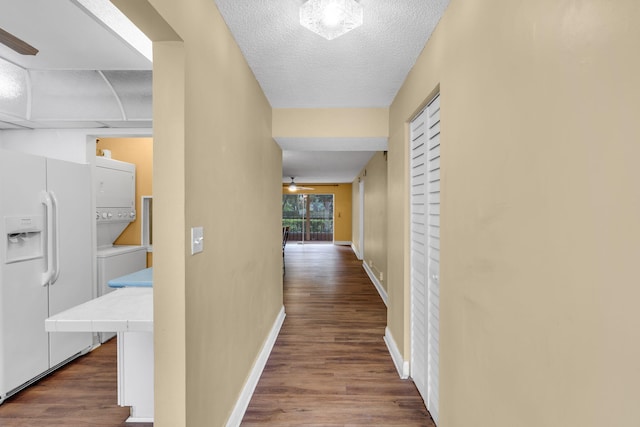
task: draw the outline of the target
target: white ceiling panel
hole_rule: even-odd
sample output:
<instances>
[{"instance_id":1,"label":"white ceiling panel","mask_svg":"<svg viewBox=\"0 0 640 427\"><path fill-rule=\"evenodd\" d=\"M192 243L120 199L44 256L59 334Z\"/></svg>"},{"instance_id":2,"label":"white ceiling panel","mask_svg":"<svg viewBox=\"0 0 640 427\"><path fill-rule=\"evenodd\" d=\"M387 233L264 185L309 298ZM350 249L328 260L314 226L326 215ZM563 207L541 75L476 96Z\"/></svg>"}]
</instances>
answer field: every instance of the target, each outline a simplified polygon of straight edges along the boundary
<instances>
[{"instance_id":1,"label":"white ceiling panel","mask_svg":"<svg viewBox=\"0 0 640 427\"><path fill-rule=\"evenodd\" d=\"M18 54L0 43L0 57L27 69L96 70L151 69L152 63L121 38L101 24L70 0L0 0L0 27L40 50L36 56L26 56Z\"/></svg>"},{"instance_id":2,"label":"white ceiling panel","mask_svg":"<svg viewBox=\"0 0 640 427\"><path fill-rule=\"evenodd\" d=\"M110 87L100 73L94 71L84 70L64 71L60 70L52 71L44 71L32 70L30 74L32 85L32 98L31 119L36 121L41 120L122 120L123 116L121 108Z\"/></svg>"},{"instance_id":3,"label":"white ceiling panel","mask_svg":"<svg viewBox=\"0 0 640 427\"><path fill-rule=\"evenodd\" d=\"M152 117L152 71L118 70L116 71L103 71L104 78L108 81L120 102L121 103L124 115L127 120L145 119L150 120Z\"/></svg>"}]
</instances>

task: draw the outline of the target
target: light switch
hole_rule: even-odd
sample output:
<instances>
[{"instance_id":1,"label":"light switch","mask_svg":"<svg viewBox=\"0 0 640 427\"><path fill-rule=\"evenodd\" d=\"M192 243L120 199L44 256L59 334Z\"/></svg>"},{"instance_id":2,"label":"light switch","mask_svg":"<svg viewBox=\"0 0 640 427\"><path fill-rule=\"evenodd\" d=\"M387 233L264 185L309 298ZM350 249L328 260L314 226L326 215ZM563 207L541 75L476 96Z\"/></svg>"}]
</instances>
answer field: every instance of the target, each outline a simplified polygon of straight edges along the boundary
<instances>
[{"instance_id":1,"label":"light switch","mask_svg":"<svg viewBox=\"0 0 640 427\"><path fill-rule=\"evenodd\" d=\"M199 253L203 251L204 240L203 227L191 227L191 254L193 255Z\"/></svg>"}]
</instances>

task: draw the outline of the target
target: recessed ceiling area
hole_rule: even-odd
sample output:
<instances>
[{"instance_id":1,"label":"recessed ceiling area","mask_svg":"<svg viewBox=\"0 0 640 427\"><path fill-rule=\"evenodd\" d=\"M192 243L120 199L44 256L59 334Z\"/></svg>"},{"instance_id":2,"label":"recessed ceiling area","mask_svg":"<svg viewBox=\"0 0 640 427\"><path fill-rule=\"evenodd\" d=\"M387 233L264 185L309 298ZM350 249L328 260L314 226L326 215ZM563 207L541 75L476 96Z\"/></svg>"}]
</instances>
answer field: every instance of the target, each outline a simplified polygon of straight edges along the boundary
<instances>
[{"instance_id":1,"label":"recessed ceiling area","mask_svg":"<svg viewBox=\"0 0 640 427\"><path fill-rule=\"evenodd\" d=\"M368 163L374 153L370 151L342 151L337 154L337 152L327 151L293 151L283 150L283 182L290 182L291 177L295 177L297 183L317 184L322 183L350 183L355 179L354 170L356 174Z\"/></svg>"},{"instance_id":2,"label":"recessed ceiling area","mask_svg":"<svg viewBox=\"0 0 640 427\"><path fill-rule=\"evenodd\" d=\"M276 140L283 151L283 182L288 182L293 175L297 181L311 184L332 183L349 183L353 182L358 173L362 170L377 151L386 151L388 143L387 138L295 138L277 137Z\"/></svg>"}]
</instances>

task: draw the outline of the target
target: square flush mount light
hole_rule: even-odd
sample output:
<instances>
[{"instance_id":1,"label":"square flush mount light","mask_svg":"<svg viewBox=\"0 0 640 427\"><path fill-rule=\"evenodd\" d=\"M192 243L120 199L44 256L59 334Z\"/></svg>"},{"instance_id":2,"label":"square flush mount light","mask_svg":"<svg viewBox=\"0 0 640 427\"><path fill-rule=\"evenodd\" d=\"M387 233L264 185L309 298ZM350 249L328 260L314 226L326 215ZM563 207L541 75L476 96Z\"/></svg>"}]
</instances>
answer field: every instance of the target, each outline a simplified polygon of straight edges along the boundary
<instances>
[{"instance_id":1,"label":"square flush mount light","mask_svg":"<svg viewBox=\"0 0 640 427\"><path fill-rule=\"evenodd\" d=\"M300 21L301 25L310 30L329 40L334 39L362 25L363 21L363 10L361 5L355 0L307 0L300 8Z\"/></svg>"}]
</instances>

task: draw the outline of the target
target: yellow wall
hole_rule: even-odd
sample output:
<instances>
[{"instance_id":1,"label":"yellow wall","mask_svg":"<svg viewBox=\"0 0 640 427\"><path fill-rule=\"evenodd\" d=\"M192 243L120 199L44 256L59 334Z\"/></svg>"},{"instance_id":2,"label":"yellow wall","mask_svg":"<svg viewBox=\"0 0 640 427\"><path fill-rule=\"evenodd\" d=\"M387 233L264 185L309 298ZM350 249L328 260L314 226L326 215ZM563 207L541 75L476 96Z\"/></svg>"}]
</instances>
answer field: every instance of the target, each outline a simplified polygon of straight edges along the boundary
<instances>
[{"instance_id":1,"label":"yellow wall","mask_svg":"<svg viewBox=\"0 0 640 427\"><path fill-rule=\"evenodd\" d=\"M364 194L365 205L364 218L364 251L356 244L363 260L373 272L384 289L387 290L387 170L387 154L379 151L372 158L358 176L353 185L353 194L354 202L358 207L359 201L359 180L364 181ZM356 222L354 237L354 242L358 242L359 235L358 222Z\"/></svg>"},{"instance_id":2,"label":"yellow wall","mask_svg":"<svg viewBox=\"0 0 640 427\"><path fill-rule=\"evenodd\" d=\"M351 242L352 222L351 184L331 184L327 185L317 184L308 184L298 183L298 185L307 186L314 188L313 190L305 190L301 192L296 192L296 194L334 194L334 241L339 242ZM282 194L293 194L285 187L283 187Z\"/></svg>"},{"instance_id":3,"label":"yellow wall","mask_svg":"<svg viewBox=\"0 0 640 427\"><path fill-rule=\"evenodd\" d=\"M153 138L100 138L96 145L97 150L111 150L111 155L113 159L135 164L136 166L136 190L135 208L138 215L135 221L130 224L123 232L114 243L117 245L141 245L141 196L152 196L153 170ZM152 266L152 254L150 251L147 255L147 266Z\"/></svg>"},{"instance_id":4,"label":"yellow wall","mask_svg":"<svg viewBox=\"0 0 640 427\"><path fill-rule=\"evenodd\" d=\"M481 2L453 0L390 109L389 186L389 325L405 356L409 357L408 261L407 122L439 85L441 93L442 187L440 365L440 427L627 426L638 425L637 411L640 350L638 337L640 289L637 282L640 253L640 167L640 131L636 123L640 96L639 74L640 5L637 1L499 0Z\"/></svg>"},{"instance_id":5,"label":"yellow wall","mask_svg":"<svg viewBox=\"0 0 640 427\"><path fill-rule=\"evenodd\" d=\"M170 0L125 0L116 2L154 41L154 235L154 273L155 427L224 426L282 306L281 203L281 151L271 136L271 108L213 2L209 0L191 0L187 4ZM194 226L204 226L204 252L190 256L190 229ZM261 212L256 222L256 205Z\"/></svg>"}]
</instances>

